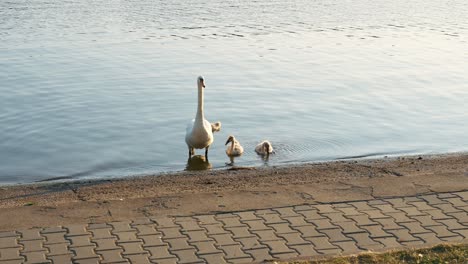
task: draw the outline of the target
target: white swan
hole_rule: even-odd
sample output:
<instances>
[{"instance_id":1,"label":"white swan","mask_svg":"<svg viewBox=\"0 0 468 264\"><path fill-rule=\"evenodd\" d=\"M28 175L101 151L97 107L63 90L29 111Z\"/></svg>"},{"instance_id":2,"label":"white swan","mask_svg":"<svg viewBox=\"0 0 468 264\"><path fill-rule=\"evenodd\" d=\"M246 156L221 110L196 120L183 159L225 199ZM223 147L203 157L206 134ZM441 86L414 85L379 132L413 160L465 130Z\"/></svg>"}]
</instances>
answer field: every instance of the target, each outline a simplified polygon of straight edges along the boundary
<instances>
[{"instance_id":1,"label":"white swan","mask_svg":"<svg viewBox=\"0 0 468 264\"><path fill-rule=\"evenodd\" d=\"M194 153L194 149L201 149L205 148L205 157L208 158L208 150L213 141L213 131L219 131L221 124L220 122L214 123L213 125L204 118L204 90L205 86L203 77L199 76L197 80L198 90L198 104L196 116L194 120L187 125L185 140L189 150L189 159Z\"/></svg>"},{"instance_id":2,"label":"white swan","mask_svg":"<svg viewBox=\"0 0 468 264\"><path fill-rule=\"evenodd\" d=\"M225 144L226 145L228 145L230 141L231 142L231 146L228 146L226 150L226 152L227 156L232 157L236 157L242 155L244 150L242 146L240 144L235 138L233 135L229 136Z\"/></svg>"},{"instance_id":3,"label":"white swan","mask_svg":"<svg viewBox=\"0 0 468 264\"><path fill-rule=\"evenodd\" d=\"M264 140L255 147L255 150L259 155L263 155L270 156L268 155L274 152L272 145L269 141L265 140Z\"/></svg>"}]
</instances>

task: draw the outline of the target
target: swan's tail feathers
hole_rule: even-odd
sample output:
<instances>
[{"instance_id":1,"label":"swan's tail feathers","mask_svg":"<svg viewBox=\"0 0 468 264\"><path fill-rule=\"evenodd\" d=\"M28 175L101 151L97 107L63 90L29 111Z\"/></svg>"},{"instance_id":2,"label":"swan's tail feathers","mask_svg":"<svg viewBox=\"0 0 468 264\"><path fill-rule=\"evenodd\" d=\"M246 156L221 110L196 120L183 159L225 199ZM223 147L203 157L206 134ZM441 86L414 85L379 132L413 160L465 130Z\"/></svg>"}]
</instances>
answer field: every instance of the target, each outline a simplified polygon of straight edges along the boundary
<instances>
[{"instance_id":1,"label":"swan's tail feathers","mask_svg":"<svg viewBox=\"0 0 468 264\"><path fill-rule=\"evenodd\" d=\"M219 122L211 123L212 131L213 132L219 132L221 129L221 122L217 121Z\"/></svg>"}]
</instances>

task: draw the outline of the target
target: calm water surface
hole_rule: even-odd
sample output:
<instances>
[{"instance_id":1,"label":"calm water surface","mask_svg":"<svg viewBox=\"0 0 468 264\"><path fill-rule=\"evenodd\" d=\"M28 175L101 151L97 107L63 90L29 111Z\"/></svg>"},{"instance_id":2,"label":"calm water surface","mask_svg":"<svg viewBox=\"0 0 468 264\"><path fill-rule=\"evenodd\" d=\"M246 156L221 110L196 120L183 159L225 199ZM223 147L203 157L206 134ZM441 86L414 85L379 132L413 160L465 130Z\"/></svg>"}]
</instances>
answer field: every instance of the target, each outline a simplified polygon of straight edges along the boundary
<instances>
[{"instance_id":1,"label":"calm water surface","mask_svg":"<svg viewBox=\"0 0 468 264\"><path fill-rule=\"evenodd\" d=\"M246 149L246 153L235 162L239 165L266 165L252 149L261 139L270 139L277 151L267 165L329 160L351 157L468 151L468 2L464 0L360 0L346 1L318 0L245 1L215 0L169 1L147 0L77 0L71 1L11 0L0 2L0 184L26 183L58 177L73 179L118 177L181 170L187 166L187 148L184 141L185 128L196 112L196 77L201 74L206 78L205 101L206 118L211 121L221 121L223 126L210 150L211 168L223 168L229 160L224 153L224 142L229 134L234 134Z\"/></svg>"}]
</instances>

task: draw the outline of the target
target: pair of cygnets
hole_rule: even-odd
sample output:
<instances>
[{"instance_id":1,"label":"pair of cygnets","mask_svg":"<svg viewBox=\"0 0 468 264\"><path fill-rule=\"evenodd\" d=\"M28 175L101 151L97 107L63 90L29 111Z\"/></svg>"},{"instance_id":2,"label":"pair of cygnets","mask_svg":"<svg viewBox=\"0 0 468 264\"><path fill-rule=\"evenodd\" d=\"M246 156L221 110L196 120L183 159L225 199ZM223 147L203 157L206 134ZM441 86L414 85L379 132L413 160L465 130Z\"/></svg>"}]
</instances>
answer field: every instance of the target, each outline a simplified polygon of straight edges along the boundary
<instances>
[{"instance_id":1,"label":"pair of cygnets","mask_svg":"<svg viewBox=\"0 0 468 264\"><path fill-rule=\"evenodd\" d=\"M227 146L230 142L232 144L231 145L227 147L226 152L227 156L232 157L236 157L242 155L244 151L244 149L239 142L233 135L229 136L225 144ZM265 140L261 142L255 147L255 152L260 155L265 156L269 156L269 154L273 153L273 148L271 144L268 140Z\"/></svg>"}]
</instances>

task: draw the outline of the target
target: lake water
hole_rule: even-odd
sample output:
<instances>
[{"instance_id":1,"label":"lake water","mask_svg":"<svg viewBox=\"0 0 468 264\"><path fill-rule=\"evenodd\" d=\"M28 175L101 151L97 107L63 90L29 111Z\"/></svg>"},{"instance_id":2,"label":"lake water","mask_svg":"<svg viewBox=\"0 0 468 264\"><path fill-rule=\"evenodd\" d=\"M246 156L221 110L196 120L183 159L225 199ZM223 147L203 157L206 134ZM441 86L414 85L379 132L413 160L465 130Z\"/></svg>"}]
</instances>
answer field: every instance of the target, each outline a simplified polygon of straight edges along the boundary
<instances>
[{"instance_id":1,"label":"lake water","mask_svg":"<svg viewBox=\"0 0 468 264\"><path fill-rule=\"evenodd\" d=\"M184 139L186 124L195 117L197 96L196 76L205 76L205 114L209 121L221 121L223 125L210 150L210 166L215 169L227 166L224 143L230 133L235 135L247 152L234 163L247 166L268 166L366 156L442 153L468 150L468 0L343 0L259 0L255 1L223 0L128 0L77 0L71 1L7 0L0 2L0 184L29 183L58 177L64 179L110 178L184 170L187 165L187 149ZM265 162L254 153L253 147L263 139L270 139L277 153Z\"/></svg>"}]
</instances>

